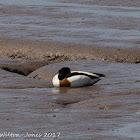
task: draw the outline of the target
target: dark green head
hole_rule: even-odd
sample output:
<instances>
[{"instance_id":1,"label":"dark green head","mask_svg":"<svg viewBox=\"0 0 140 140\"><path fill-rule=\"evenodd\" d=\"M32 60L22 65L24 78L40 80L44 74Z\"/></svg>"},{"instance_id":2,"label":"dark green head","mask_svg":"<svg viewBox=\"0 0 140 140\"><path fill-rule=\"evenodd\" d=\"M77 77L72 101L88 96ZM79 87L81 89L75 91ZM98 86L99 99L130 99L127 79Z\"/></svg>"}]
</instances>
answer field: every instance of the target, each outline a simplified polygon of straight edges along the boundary
<instances>
[{"instance_id":1,"label":"dark green head","mask_svg":"<svg viewBox=\"0 0 140 140\"><path fill-rule=\"evenodd\" d=\"M71 73L70 70L70 68L68 67L63 67L63 68L59 70L59 72L58 76L59 80L61 80L65 78L66 78L67 75Z\"/></svg>"}]
</instances>

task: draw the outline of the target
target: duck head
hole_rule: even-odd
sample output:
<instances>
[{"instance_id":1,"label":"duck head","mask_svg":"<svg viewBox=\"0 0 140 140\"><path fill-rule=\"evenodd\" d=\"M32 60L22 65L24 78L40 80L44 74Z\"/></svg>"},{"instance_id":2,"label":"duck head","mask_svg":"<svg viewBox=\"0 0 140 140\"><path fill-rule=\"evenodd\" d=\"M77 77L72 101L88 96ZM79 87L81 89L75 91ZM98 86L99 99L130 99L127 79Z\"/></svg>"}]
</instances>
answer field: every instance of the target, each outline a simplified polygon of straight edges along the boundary
<instances>
[{"instance_id":1,"label":"duck head","mask_svg":"<svg viewBox=\"0 0 140 140\"><path fill-rule=\"evenodd\" d=\"M58 76L59 80L64 80L62 79L66 78L67 75L71 73L70 70L70 68L68 67L63 67L63 68L59 70Z\"/></svg>"}]
</instances>

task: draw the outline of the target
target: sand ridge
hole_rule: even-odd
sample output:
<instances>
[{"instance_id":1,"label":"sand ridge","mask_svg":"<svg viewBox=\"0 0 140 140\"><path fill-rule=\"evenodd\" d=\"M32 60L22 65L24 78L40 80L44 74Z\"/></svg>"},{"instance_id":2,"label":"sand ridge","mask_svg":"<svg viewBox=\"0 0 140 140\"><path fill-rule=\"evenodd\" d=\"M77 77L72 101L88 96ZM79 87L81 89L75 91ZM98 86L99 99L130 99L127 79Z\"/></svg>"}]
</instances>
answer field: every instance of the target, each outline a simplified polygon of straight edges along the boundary
<instances>
[{"instance_id":1,"label":"sand ridge","mask_svg":"<svg viewBox=\"0 0 140 140\"><path fill-rule=\"evenodd\" d=\"M96 60L105 60L119 62L138 63L140 63L140 49L132 48L122 49L124 48L112 48L106 47L102 48L94 46L77 45L71 44L64 44L51 42L47 43L48 42L30 41L19 40L5 39L1 39L0 42L0 57L3 58L12 58L31 59L44 60L48 61L57 62L69 60L85 59Z\"/></svg>"}]
</instances>

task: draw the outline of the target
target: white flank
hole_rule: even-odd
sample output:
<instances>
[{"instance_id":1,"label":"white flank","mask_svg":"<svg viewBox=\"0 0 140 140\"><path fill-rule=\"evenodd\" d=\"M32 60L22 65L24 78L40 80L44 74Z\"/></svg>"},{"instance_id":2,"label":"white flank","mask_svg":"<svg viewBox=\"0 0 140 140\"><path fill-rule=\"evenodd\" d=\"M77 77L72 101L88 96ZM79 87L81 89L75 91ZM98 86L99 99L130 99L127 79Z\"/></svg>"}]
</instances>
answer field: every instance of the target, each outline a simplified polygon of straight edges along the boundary
<instances>
[{"instance_id":1,"label":"white flank","mask_svg":"<svg viewBox=\"0 0 140 140\"><path fill-rule=\"evenodd\" d=\"M83 75L74 75L76 76L69 77L68 80L70 81L71 85L71 87L79 87L90 86L94 84L95 83L100 80L99 78L95 79L91 79L90 77Z\"/></svg>"},{"instance_id":2,"label":"white flank","mask_svg":"<svg viewBox=\"0 0 140 140\"><path fill-rule=\"evenodd\" d=\"M90 79L89 77L82 75L74 75L76 76L69 77L67 78L71 84L71 87L80 87L88 85L86 84L89 83Z\"/></svg>"}]
</instances>

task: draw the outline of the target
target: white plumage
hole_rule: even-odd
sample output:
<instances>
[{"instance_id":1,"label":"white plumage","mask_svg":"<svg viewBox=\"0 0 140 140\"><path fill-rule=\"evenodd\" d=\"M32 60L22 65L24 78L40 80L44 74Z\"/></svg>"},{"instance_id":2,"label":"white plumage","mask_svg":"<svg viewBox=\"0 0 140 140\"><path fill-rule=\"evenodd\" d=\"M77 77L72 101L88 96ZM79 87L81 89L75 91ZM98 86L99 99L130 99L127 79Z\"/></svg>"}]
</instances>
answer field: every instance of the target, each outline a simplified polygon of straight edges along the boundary
<instances>
[{"instance_id":1,"label":"white plumage","mask_svg":"<svg viewBox=\"0 0 140 140\"><path fill-rule=\"evenodd\" d=\"M57 87L78 87L91 86L95 83L102 79L104 76L105 78L105 75L96 73L93 73L81 71L69 71L71 70L67 67L65 67L61 69L58 74L54 76L52 81L54 86Z\"/></svg>"}]
</instances>

